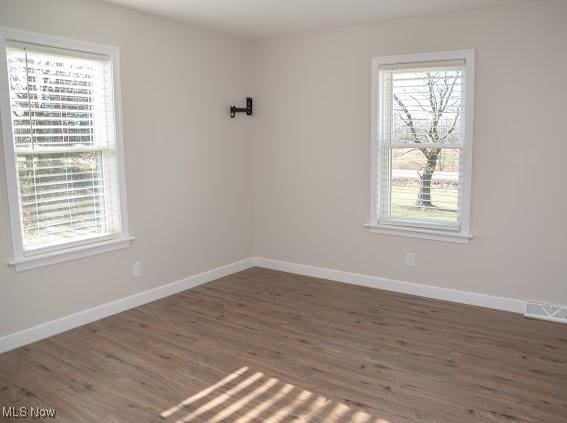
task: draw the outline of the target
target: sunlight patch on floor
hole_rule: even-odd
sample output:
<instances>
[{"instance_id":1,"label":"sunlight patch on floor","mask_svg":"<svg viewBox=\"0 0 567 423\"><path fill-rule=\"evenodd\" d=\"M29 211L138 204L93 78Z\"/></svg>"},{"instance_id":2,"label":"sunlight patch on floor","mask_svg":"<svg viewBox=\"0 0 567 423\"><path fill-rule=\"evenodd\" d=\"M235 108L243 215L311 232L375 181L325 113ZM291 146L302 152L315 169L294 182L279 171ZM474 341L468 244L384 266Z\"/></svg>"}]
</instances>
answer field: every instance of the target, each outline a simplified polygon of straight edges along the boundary
<instances>
[{"instance_id":1,"label":"sunlight patch on floor","mask_svg":"<svg viewBox=\"0 0 567 423\"><path fill-rule=\"evenodd\" d=\"M205 421L210 423L227 422L243 423L256 422L264 422L275 423L285 421L305 422L366 423L390 423L386 420L377 418L362 410L355 410L345 404L280 381L279 379L267 376L261 372L253 372L247 366L242 368L226 376L216 383L197 393L161 413L162 419L178 423L197 422Z\"/></svg>"}]
</instances>

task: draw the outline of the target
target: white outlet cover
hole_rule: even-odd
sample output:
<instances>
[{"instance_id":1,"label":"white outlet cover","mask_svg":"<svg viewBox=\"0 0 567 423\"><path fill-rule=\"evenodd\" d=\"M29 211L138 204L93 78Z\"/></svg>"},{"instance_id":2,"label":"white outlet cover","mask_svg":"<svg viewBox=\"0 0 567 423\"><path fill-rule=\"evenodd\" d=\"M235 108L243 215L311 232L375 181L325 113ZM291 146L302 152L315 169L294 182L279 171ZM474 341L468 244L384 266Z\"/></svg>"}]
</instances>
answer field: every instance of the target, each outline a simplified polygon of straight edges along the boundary
<instances>
[{"instance_id":1,"label":"white outlet cover","mask_svg":"<svg viewBox=\"0 0 567 423\"><path fill-rule=\"evenodd\" d=\"M132 264L132 276L135 278L141 277L142 275L142 266L141 262L136 262Z\"/></svg>"}]
</instances>

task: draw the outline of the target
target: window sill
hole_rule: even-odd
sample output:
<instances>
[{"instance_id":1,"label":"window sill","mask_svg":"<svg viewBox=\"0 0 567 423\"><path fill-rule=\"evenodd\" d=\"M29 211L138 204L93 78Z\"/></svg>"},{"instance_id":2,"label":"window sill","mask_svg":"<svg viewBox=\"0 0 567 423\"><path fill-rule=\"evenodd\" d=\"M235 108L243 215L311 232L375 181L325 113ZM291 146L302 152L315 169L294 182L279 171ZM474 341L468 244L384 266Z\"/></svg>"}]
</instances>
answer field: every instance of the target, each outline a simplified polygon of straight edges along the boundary
<instances>
[{"instance_id":1,"label":"window sill","mask_svg":"<svg viewBox=\"0 0 567 423\"><path fill-rule=\"evenodd\" d=\"M79 246L21 258L16 259L8 262L9 265L14 267L15 271L18 272L51 265L77 259L118 250L127 248L134 237L130 236L122 236L122 237Z\"/></svg>"},{"instance_id":2,"label":"window sill","mask_svg":"<svg viewBox=\"0 0 567 423\"><path fill-rule=\"evenodd\" d=\"M466 244L473 236L467 233L463 233L455 231L422 228L403 226L399 226L380 224L366 224L363 226L369 228L372 233L383 234L395 236L403 236L413 238L425 239L446 242Z\"/></svg>"}]
</instances>

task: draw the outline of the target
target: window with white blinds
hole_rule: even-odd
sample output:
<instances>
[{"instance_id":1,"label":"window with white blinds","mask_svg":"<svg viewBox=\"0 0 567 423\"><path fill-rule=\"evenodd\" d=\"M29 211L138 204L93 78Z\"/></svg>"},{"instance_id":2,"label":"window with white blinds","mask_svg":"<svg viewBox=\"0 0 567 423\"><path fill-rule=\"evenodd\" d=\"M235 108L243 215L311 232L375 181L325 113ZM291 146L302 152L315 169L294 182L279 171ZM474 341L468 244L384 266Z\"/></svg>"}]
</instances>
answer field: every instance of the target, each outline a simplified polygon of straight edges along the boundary
<instances>
[{"instance_id":1,"label":"window with white blinds","mask_svg":"<svg viewBox=\"0 0 567 423\"><path fill-rule=\"evenodd\" d=\"M373 74L375 90L374 144L375 178L373 197L373 222L378 225L403 226L448 231L468 231L468 203L470 176L470 133L467 120L471 115L467 98L472 92L468 87L471 55L457 53L440 54L439 60L432 60L431 54L425 61L414 60L421 57L402 56L397 63L390 58L375 61Z\"/></svg>"},{"instance_id":2,"label":"window with white blinds","mask_svg":"<svg viewBox=\"0 0 567 423\"><path fill-rule=\"evenodd\" d=\"M4 44L9 93L10 117L14 166L6 166L15 170L16 185L21 252L24 256L118 237L123 234L117 147L114 102L114 84L112 58L106 55L7 40Z\"/></svg>"}]
</instances>

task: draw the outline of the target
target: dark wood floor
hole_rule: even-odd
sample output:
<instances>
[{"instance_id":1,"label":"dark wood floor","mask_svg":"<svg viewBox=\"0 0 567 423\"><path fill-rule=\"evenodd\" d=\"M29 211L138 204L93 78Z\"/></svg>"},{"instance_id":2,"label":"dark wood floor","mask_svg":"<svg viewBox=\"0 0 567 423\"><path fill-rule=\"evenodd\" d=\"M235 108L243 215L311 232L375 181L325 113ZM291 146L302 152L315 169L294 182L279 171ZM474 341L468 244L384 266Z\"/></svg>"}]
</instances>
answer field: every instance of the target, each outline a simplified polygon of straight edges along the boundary
<instances>
[{"instance_id":1,"label":"dark wood floor","mask_svg":"<svg viewBox=\"0 0 567 423\"><path fill-rule=\"evenodd\" d=\"M567 422L567 325L525 319L518 315L331 282L284 273L255 268L0 355L0 406L55 407L58 421L123 422L179 421L216 422L308 422Z\"/></svg>"}]
</instances>

